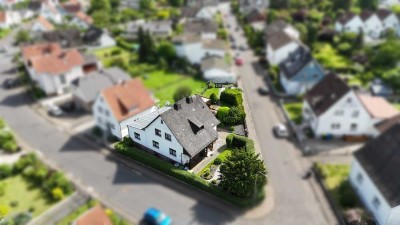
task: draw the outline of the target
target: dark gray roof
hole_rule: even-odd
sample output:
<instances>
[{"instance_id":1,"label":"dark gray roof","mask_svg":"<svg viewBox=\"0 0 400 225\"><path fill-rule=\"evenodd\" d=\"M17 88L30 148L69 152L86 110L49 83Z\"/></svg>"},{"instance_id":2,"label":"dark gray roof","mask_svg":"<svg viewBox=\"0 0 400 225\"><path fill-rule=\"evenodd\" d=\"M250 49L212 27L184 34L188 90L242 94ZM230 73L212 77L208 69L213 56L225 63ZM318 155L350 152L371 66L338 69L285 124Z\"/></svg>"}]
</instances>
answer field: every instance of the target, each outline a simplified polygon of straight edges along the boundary
<instances>
[{"instance_id":1,"label":"dark gray roof","mask_svg":"<svg viewBox=\"0 0 400 225\"><path fill-rule=\"evenodd\" d=\"M204 71L215 68L227 71L230 71L231 67L230 66L223 57L215 56L210 56L203 59L202 58L201 66L201 70Z\"/></svg>"},{"instance_id":2,"label":"dark gray roof","mask_svg":"<svg viewBox=\"0 0 400 225\"><path fill-rule=\"evenodd\" d=\"M338 22L342 24L342 25L347 24L347 22L351 21L353 18L357 16L357 15L351 12L346 12L342 14L341 14L338 19Z\"/></svg>"},{"instance_id":3,"label":"dark gray roof","mask_svg":"<svg viewBox=\"0 0 400 225\"><path fill-rule=\"evenodd\" d=\"M106 69L102 71L98 71L91 73L76 80L73 85L73 92L76 97L87 103L92 103L95 99L99 92L118 83L119 82L130 79L130 76L120 69L116 67Z\"/></svg>"},{"instance_id":4,"label":"dark gray roof","mask_svg":"<svg viewBox=\"0 0 400 225\"><path fill-rule=\"evenodd\" d=\"M269 37L275 35L276 33L283 32L285 28L289 26L284 20L277 20L273 22L272 23L267 25L265 29L265 33L267 37Z\"/></svg>"},{"instance_id":5,"label":"dark gray roof","mask_svg":"<svg viewBox=\"0 0 400 225\"><path fill-rule=\"evenodd\" d=\"M83 42L81 36L80 31L76 29L69 29L67 30L60 30L45 32L43 32L42 37L43 40L47 42L56 42L60 44L63 48L69 48L78 47L83 45Z\"/></svg>"},{"instance_id":6,"label":"dark gray roof","mask_svg":"<svg viewBox=\"0 0 400 225\"><path fill-rule=\"evenodd\" d=\"M400 157L400 124L398 123L375 139L370 141L362 148L358 151L354 153L354 156L361 165L380 192L392 208L400 205L400 177L399 173Z\"/></svg>"},{"instance_id":7,"label":"dark gray roof","mask_svg":"<svg viewBox=\"0 0 400 225\"><path fill-rule=\"evenodd\" d=\"M393 14L391 10L383 8L379 8L376 12L376 13L379 18L379 19L383 21L384 20L392 14Z\"/></svg>"},{"instance_id":8,"label":"dark gray roof","mask_svg":"<svg viewBox=\"0 0 400 225\"><path fill-rule=\"evenodd\" d=\"M173 135L191 157L195 156L218 138L218 133L213 127L218 125L220 123L209 109L200 96L196 95L177 101L171 109L161 113L161 117L171 131Z\"/></svg>"},{"instance_id":9,"label":"dark gray roof","mask_svg":"<svg viewBox=\"0 0 400 225\"><path fill-rule=\"evenodd\" d=\"M275 50L280 48L294 41L286 32L282 31L281 31L277 33L276 33L268 38L268 44Z\"/></svg>"},{"instance_id":10,"label":"dark gray roof","mask_svg":"<svg viewBox=\"0 0 400 225\"><path fill-rule=\"evenodd\" d=\"M153 34L165 34L170 32L171 30L172 23L170 20L154 21L147 21L139 20L141 21L136 21L132 22L127 25L127 31L130 33L137 33L138 31L141 26L143 30L148 31Z\"/></svg>"},{"instance_id":11,"label":"dark gray roof","mask_svg":"<svg viewBox=\"0 0 400 225\"><path fill-rule=\"evenodd\" d=\"M172 108L167 106L165 107L163 107L147 114L137 118L131 123L127 126L133 127L137 129L143 129L147 127L149 125L156 119L160 116L160 114Z\"/></svg>"},{"instance_id":12,"label":"dark gray roof","mask_svg":"<svg viewBox=\"0 0 400 225\"><path fill-rule=\"evenodd\" d=\"M181 13L181 17L184 18L195 18L197 14L197 13L204 7L199 4L192 6L187 6L182 9Z\"/></svg>"},{"instance_id":13,"label":"dark gray roof","mask_svg":"<svg viewBox=\"0 0 400 225\"><path fill-rule=\"evenodd\" d=\"M351 90L347 84L344 81L334 74L328 74L318 83L310 90L306 94L304 98L308 103L315 114L318 116L322 114L332 106L346 94Z\"/></svg>"},{"instance_id":14,"label":"dark gray roof","mask_svg":"<svg viewBox=\"0 0 400 225\"><path fill-rule=\"evenodd\" d=\"M218 25L213 21L212 20L200 19L202 20L197 20L187 21L184 25L184 32L187 33L193 33L197 34L206 33L216 33L218 29Z\"/></svg>"},{"instance_id":15,"label":"dark gray roof","mask_svg":"<svg viewBox=\"0 0 400 225\"><path fill-rule=\"evenodd\" d=\"M310 52L302 46L299 46L295 51L290 53L287 59L284 60L279 66L280 70L285 77L289 80L297 75L297 73L314 60Z\"/></svg>"},{"instance_id":16,"label":"dark gray roof","mask_svg":"<svg viewBox=\"0 0 400 225\"><path fill-rule=\"evenodd\" d=\"M373 12L369 10L363 10L360 15L360 18L364 21L368 20L368 19L374 15L374 12Z\"/></svg>"},{"instance_id":17,"label":"dark gray roof","mask_svg":"<svg viewBox=\"0 0 400 225\"><path fill-rule=\"evenodd\" d=\"M83 37L83 41L86 43L89 43L97 41L103 35L104 31L100 28L99 28L92 26L86 31Z\"/></svg>"}]
</instances>

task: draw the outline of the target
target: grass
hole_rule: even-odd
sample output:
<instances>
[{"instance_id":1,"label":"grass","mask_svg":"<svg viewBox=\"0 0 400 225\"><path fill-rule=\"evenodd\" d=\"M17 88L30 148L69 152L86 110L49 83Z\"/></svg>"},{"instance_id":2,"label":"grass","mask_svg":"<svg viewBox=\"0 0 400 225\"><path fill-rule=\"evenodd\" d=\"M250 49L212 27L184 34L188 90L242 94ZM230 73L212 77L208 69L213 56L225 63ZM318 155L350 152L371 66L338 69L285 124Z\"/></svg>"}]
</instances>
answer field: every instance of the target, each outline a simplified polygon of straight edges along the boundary
<instances>
[{"instance_id":1,"label":"grass","mask_svg":"<svg viewBox=\"0 0 400 225\"><path fill-rule=\"evenodd\" d=\"M0 29L0 39L1 39L7 36L11 31L11 29Z\"/></svg>"},{"instance_id":2,"label":"grass","mask_svg":"<svg viewBox=\"0 0 400 225\"><path fill-rule=\"evenodd\" d=\"M119 58L123 60L126 64L129 64L130 59L134 57L135 56L131 54L127 51L119 47L116 46L114 47L107 48L96 50L93 52L101 61L105 67L109 67L111 65L112 61ZM112 55L112 52L116 50L120 50L122 52L116 55Z\"/></svg>"},{"instance_id":3,"label":"grass","mask_svg":"<svg viewBox=\"0 0 400 225\"><path fill-rule=\"evenodd\" d=\"M288 103L284 104L284 107L288 113L291 120L295 122L296 124L300 124L302 120L302 103Z\"/></svg>"},{"instance_id":4,"label":"grass","mask_svg":"<svg viewBox=\"0 0 400 225\"><path fill-rule=\"evenodd\" d=\"M54 203L50 202L44 197L41 189L33 187L27 183L21 175L17 175L0 181L0 185L5 185L5 195L0 197L0 205L8 206L10 210L10 214L15 214L28 211L30 208L34 208L33 215L34 217L39 215L49 209ZM11 206L11 202L18 202L18 205L14 207Z\"/></svg>"},{"instance_id":5,"label":"grass","mask_svg":"<svg viewBox=\"0 0 400 225\"><path fill-rule=\"evenodd\" d=\"M73 212L67 216L65 217L61 220L57 222L57 225L69 225L78 218L84 213L90 209L94 206L96 205L96 201L91 200L91 201L86 202L86 203L78 208Z\"/></svg>"},{"instance_id":6,"label":"grass","mask_svg":"<svg viewBox=\"0 0 400 225\"><path fill-rule=\"evenodd\" d=\"M400 103L392 103L392 104L396 109L400 111Z\"/></svg>"},{"instance_id":7,"label":"grass","mask_svg":"<svg viewBox=\"0 0 400 225\"><path fill-rule=\"evenodd\" d=\"M210 97L213 93L217 95L218 98L219 96L219 88L209 88L211 89L207 89L202 95L203 97L210 98Z\"/></svg>"},{"instance_id":8,"label":"grass","mask_svg":"<svg viewBox=\"0 0 400 225\"><path fill-rule=\"evenodd\" d=\"M223 163L230 154L231 154L232 150L228 149L225 149L224 151L217 156L217 158L221 159L221 160ZM203 174L205 170L209 169L213 164L215 159L214 160L207 164L197 175L199 175Z\"/></svg>"},{"instance_id":9,"label":"grass","mask_svg":"<svg viewBox=\"0 0 400 225\"><path fill-rule=\"evenodd\" d=\"M161 89L166 86L176 83L185 78L181 75L176 73L171 73L163 71L155 71L145 76L147 77L142 76L142 79L146 87L154 91Z\"/></svg>"}]
</instances>

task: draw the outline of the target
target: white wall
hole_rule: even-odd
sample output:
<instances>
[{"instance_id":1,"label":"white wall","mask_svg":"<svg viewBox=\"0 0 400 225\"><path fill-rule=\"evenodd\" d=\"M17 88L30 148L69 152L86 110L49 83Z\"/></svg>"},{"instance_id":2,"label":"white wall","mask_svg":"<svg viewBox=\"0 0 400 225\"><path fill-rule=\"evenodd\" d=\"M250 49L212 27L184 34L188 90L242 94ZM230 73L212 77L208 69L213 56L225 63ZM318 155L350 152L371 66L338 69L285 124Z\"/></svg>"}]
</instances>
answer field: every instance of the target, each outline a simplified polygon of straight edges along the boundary
<instances>
[{"instance_id":1,"label":"white wall","mask_svg":"<svg viewBox=\"0 0 400 225\"><path fill-rule=\"evenodd\" d=\"M202 42L198 42L196 43L192 43L180 45L175 45L176 52L179 57L185 57L193 64L200 64L202 59L206 56L210 56L212 55L224 57L225 56L225 52L224 50L210 49L204 49L203 46Z\"/></svg>"},{"instance_id":2,"label":"white wall","mask_svg":"<svg viewBox=\"0 0 400 225\"><path fill-rule=\"evenodd\" d=\"M380 38L381 35L383 31L383 25L379 18L378 18L376 14L372 15L367 21L364 21L364 34L365 34L372 38L376 39Z\"/></svg>"},{"instance_id":3,"label":"white wall","mask_svg":"<svg viewBox=\"0 0 400 225\"><path fill-rule=\"evenodd\" d=\"M293 41L282 47L281 48L274 50L271 45L267 44L267 55L266 57L271 65L277 65L279 64L287 58L290 53L294 51L300 46L299 43Z\"/></svg>"},{"instance_id":4,"label":"white wall","mask_svg":"<svg viewBox=\"0 0 400 225\"><path fill-rule=\"evenodd\" d=\"M345 24L343 25L338 22L335 23L335 30L338 32L348 32L359 33L360 31L360 30L364 29L364 24L360 18L359 16L355 16L354 18Z\"/></svg>"},{"instance_id":5,"label":"white wall","mask_svg":"<svg viewBox=\"0 0 400 225\"><path fill-rule=\"evenodd\" d=\"M383 21L382 20L383 26L383 27L385 30L388 29L392 29L396 31L398 28L399 24L399 20L393 12L392 14Z\"/></svg>"},{"instance_id":6,"label":"white wall","mask_svg":"<svg viewBox=\"0 0 400 225\"><path fill-rule=\"evenodd\" d=\"M216 40L217 38L217 34L213 32L208 33L206 32L202 32L201 34L201 38L204 40Z\"/></svg>"},{"instance_id":7,"label":"white wall","mask_svg":"<svg viewBox=\"0 0 400 225\"><path fill-rule=\"evenodd\" d=\"M390 206L368 175L358 161L354 159L352 166L349 179L351 184L365 206L369 210L380 225L396 225L400 224L400 206L399 206L392 210ZM373 204L374 198L378 199L380 203L378 207ZM359 178L360 175L362 177L360 182Z\"/></svg>"},{"instance_id":8,"label":"white wall","mask_svg":"<svg viewBox=\"0 0 400 225\"><path fill-rule=\"evenodd\" d=\"M214 82L215 83L236 83L236 75L231 72L226 71L224 70L213 68L214 69L210 69L203 72L203 76L205 80Z\"/></svg>"},{"instance_id":9,"label":"white wall","mask_svg":"<svg viewBox=\"0 0 400 225\"><path fill-rule=\"evenodd\" d=\"M140 130L130 126L128 126L129 132L129 136L133 141L138 143L162 155L182 164L187 163L190 157L183 154L183 148L175 138L170 130L167 125L163 122L160 116L147 127L143 129L145 130ZM171 141L165 139L165 133L171 134ZM169 151L170 148L176 151L176 156L171 155ZM155 133L155 129L161 130L161 136L157 136ZM159 148L153 147L153 140L159 143ZM134 135L134 131L135 132L140 134L140 140L136 139Z\"/></svg>"}]
</instances>

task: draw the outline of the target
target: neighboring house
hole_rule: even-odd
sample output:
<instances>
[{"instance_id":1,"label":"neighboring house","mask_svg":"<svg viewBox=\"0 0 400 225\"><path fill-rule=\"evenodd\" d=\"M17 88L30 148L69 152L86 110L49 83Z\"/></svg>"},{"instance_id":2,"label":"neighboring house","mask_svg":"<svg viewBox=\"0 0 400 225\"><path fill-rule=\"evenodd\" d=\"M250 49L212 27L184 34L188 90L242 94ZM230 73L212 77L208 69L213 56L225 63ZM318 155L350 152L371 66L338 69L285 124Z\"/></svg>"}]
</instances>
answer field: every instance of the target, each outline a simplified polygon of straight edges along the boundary
<instances>
[{"instance_id":1,"label":"neighboring house","mask_svg":"<svg viewBox=\"0 0 400 225\"><path fill-rule=\"evenodd\" d=\"M39 14L48 20L53 22L57 24L61 24L63 19L61 14L58 10L57 8L58 2L57 0L45 0L41 2L41 6Z\"/></svg>"},{"instance_id":2,"label":"neighboring house","mask_svg":"<svg viewBox=\"0 0 400 225\"><path fill-rule=\"evenodd\" d=\"M351 12L347 12L340 15L335 24L335 30L340 33L349 32L358 33L364 30L364 24L361 18L356 14Z\"/></svg>"},{"instance_id":3,"label":"neighboring house","mask_svg":"<svg viewBox=\"0 0 400 225\"><path fill-rule=\"evenodd\" d=\"M300 39L300 33L292 26L283 20L275 20L275 21L267 25L265 29L265 34L267 42L268 42L268 39L276 34L278 34L282 32L286 33L287 35L293 39L298 40Z\"/></svg>"},{"instance_id":4,"label":"neighboring house","mask_svg":"<svg viewBox=\"0 0 400 225\"><path fill-rule=\"evenodd\" d=\"M99 205L97 205L87 211L77 218L72 224L73 225L113 225L113 224L103 208Z\"/></svg>"},{"instance_id":5,"label":"neighboring house","mask_svg":"<svg viewBox=\"0 0 400 225\"><path fill-rule=\"evenodd\" d=\"M214 40L218 38L217 37L218 25L212 20L206 20L202 19L200 20L193 20L185 22L183 26L184 28L184 34L194 35L198 35L199 36L203 39L210 39Z\"/></svg>"},{"instance_id":6,"label":"neighboring house","mask_svg":"<svg viewBox=\"0 0 400 225\"><path fill-rule=\"evenodd\" d=\"M218 139L217 126L220 123L213 114L200 96L195 95L177 101L172 107L164 107L140 116L132 122L128 124L129 136L135 143L143 149L163 159L173 163L178 163L189 166L191 168L198 164L202 159L208 155L208 151L212 150L214 142Z\"/></svg>"},{"instance_id":7,"label":"neighboring house","mask_svg":"<svg viewBox=\"0 0 400 225\"><path fill-rule=\"evenodd\" d=\"M373 80L370 87L371 94L377 96L387 97L394 94L394 92L392 88L388 85L384 83L381 79L376 78L376 79Z\"/></svg>"},{"instance_id":8,"label":"neighboring house","mask_svg":"<svg viewBox=\"0 0 400 225\"><path fill-rule=\"evenodd\" d=\"M259 10L260 11L266 11L268 8L269 4L269 0L240 0L239 3L239 9L242 14L245 15L251 14L251 12L255 9Z\"/></svg>"},{"instance_id":9,"label":"neighboring house","mask_svg":"<svg viewBox=\"0 0 400 225\"><path fill-rule=\"evenodd\" d=\"M126 30L125 37L130 40L136 40L138 36L139 29L142 28L144 32L148 32L155 38L166 38L172 35L172 21L167 20L159 21L152 21L139 20L128 23Z\"/></svg>"},{"instance_id":10,"label":"neighboring house","mask_svg":"<svg viewBox=\"0 0 400 225\"><path fill-rule=\"evenodd\" d=\"M331 136L335 137L358 136L377 136L379 133L375 127L375 125L398 114L397 110L383 98L364 95L358 95L340 78L333 74L327 75L309 91L305 95L303 107L303 123L310 127L313 131L316 137Z\"/></svg>"},{"instance_id":11,"label":"neighboring house","mask_svg":"<svg viewBox=\"0 0 400 225\"><path fill-rule=\"evenodd\" d=\"M45 32L42 33L42 37L41 40L42 40L49 43L58 43L60 44L62 48L74 48L81 47L83 46L83 42L81 36L80 31L76 29L69 29L65 30L60 30Z\"/></svg>"},{"instance_id":12,"label":"neighboring house","mask_svg":"<svg viewBox=\"0 0 400 225\"><path fill-rule=\"evenodd\" d=\"M400 4L400 0L380 0L380 5L388 7L395 5L396 5Z\"/></svg>"},{"instance_id":13,"label":"neighboring house","mask_svg":"<svg viewBox=\"0 0 400 225\"><path fill-rule=\"evenodd\" d=\"M70 24L75 25L80 28L83 29L88 29L91 25L92 27L93 21L92 17L88 16L88 15L81 11L80 11L76 13L75 13L73 18L70 23Z\"/></svg>"},{"instance_id":14,"label":"neighboring house","mask_svg":"<svg viewBox=\"0 0 400 225\"><path fill-rule=\"evenodd\" d=\"M80 109L91 112L92 106L98 94L103 90L110 87L122 82L127 81L131 78L129 75L117 67L113 67L94 72L80 78L75 81L72 86L72 91L74 98L75 105Z\"/></svg>"},{"instance_id":15,"label":"neighboring house","mask_svg":"<svg viewBox=\"0 0 400 225\"><path fill-rule=\"evenodd\" d=\"M11 9L13 6L19 3L25 1L23 0L0 0L0 7L5 8Z\"/></svg>"},{"instance_id":16,"label":"neighboring house","mask_svg":"<svg viewBox=\"0 0 400 225\"><path fill-rule=\"evenodd\" d=\"M120 5L123 8L128 8L139 9L140 7L140 0L121 0Z\"/></svg>"},{"instance_id":17,"label":"neighboring house","mask_svg":"<svg viewBox=\"0 0 400 225\"><path fill-rule=\"evenodd\" d=\"M75 49L63 50L59 44L55 43L46 43L44 44L39 44L24 46L21 51L24 64L27 71L30 77L38 86L41 89L48 95L52 95L63 94L69 92L72 82L88 73L100 68L102 66L95 60L89 60L89 56L88 58Z\"/></svg>"},{"instance_id":18,"label":"neighboring house","mask_svg":"<svg viewBox=\"0 0 400 225\"><path fill-rule=\"evenodd\" d=\"M363 30L364 34L374 39L377 39L381 37L384 30L383 24L377 15L377 14L371 11L367 10L363 10L360 15L360 17L364 24L364 28Z\"/></svg>"},{"instance_id":19,"label":"neighboring house","mask_svg":"<svg viewBox=\"0 0 400 225\"><path fill-rule=\"evenodd\" d=\"M93 113L97 127L101 128L106 133L114 136L119 139L121 139L128 135L128 130L127 125L131 124L138 117L154 110L154 102L150 94L138 77L124 82L121 82L111 87L102 90L98 96L97 96L92 108Z\"/></svg>"},{"instance_id":20,"label":"neighboring house","mask_svg":"<svg viewBox=\"0 0 400 225\"><path fill-rule=\"evenodd\" d=\"M377 10L376 13L381 22L383 26L384 31L391 29L397 32L399 28L399 23L400 25L399 19L396 15L396 14L391 11L392 10L386 9L381 8Z\"/></svg>"},{"instance_id":21,"label":"neighboring house","mask_svg":"<svg viewBox=\"0 0 400 225\"><path fill-rule=\"evenodd\" d=\"M41 16L40 15L32 25L31 30L35 35L38 35L44 32L47 32L52 31L55 29L52 23L48 21L45 17Z\"/></svg>"},{"instance_id":22,"label":"neighboring house","mask_svg":"<svg viewBox=\"0 0 400 225\"><path fill-rule=\"evenodd\" d=\"M356 193L365 207L372 215L375 219L377 225L396 225L400 224L400 178L399 174L400 156L400 124L396 123L392 127L375 139L370 141L358 151L354 153L354 160L352 164L349 180Z\"/></svg>"},{"instance_id":23,"label":"neighboring house","mask_svg":"<svg viewBox=\"0 0 400 225\"><path fill-rule=\"evenodd\" d=\"M286 60L279 64L280 74L280 81L282 86L287 94L292 95L297 95L302 94L309 90L324 77L325 72L321 65L314 59L309 51L303 47L298 47L294 52L290 53Z\"/></svg>"},{"instance_id":24,"label":"neighboring house","mask_svg":"<svg viewBox=\"0 0 400 225\"><path fill-rule=\"evenodd\" d=\"M284 61L289 55L291 53L303 45L300 41L289 36L286 32L282 31L279 32L267 38L266 55L266 57L269 62L270 65L278 65Z\"/></svg>"},{"instance_id":25,"label":"neighboring house","mask_svg":"<svg viewBox=\"0 0 400 225\"><path fill-rule=\"evenodd\" d=\"M194 5L188 6L187 6L182 9L181 15L182 19L187 20L192 20L201 19L212 20L218 9L217 6L219 5L204 5L200 2Z\"/></svg>"},{"instance_id":26,"label":"neighboring house","mask_svg":"<svg viewBox=\"0 0 400 225\"><path fill-rule=\"evenodd\" d=\"M228 63L224 57L216 56L210 56L205 58L204 58L201 63L201 70L203 74L203 78L208 81L210 81L216 84L232 84L236 83L236 76L233 71L232 66Z\"/></svg>"},{"instance_id":27,"label":"neighboring house","mask_svg":"<svg viewBox=\"0 0 400 225\"><path fill-rule=\"evenodd\" d=\"M84 43L90 48L96 49L112 47L116 45L116 41L105 31L100 28L99 28L92 26L85 33L82 38Z\"/></svg>"},{"instance_id":28,"label":"neighboring house","mask_svg":"<svg viewBox=\"0 0 400 225\"><path fill-rule=\"evenodd\" d=\"M202 40L199 36L193 35L183 35L174 37L173 42L175 46L176 52L179 57L187 58L188 61L193 64L200 64L203 58L210 56L217 56L224 57L228 49L226 43L222 40Z\"/></svg>"},{"instance_id":29,"label":"neighboring house","mask_svg":"<svg viewBox=\"0 0 400 225\"><path fill-rule=\"evenodd\" d=\"M21 23L22 18L21 20L20 12L19 14L17 11L0 11L0 29L6 29L11 28L11 27L20 23Z\"/></svg>"},{"instance_id":30,"label":"neighboring house","mask_svg":"<svg viewBox=\"0 0 400 225\"><path fill-rule=\"evenodd\" d=\"M266 17L264 12L260 9L252 9L245 17L245 21L252 26L254 30L259 31L265 31L266 25Z\"/></svg>"}]
</instances>

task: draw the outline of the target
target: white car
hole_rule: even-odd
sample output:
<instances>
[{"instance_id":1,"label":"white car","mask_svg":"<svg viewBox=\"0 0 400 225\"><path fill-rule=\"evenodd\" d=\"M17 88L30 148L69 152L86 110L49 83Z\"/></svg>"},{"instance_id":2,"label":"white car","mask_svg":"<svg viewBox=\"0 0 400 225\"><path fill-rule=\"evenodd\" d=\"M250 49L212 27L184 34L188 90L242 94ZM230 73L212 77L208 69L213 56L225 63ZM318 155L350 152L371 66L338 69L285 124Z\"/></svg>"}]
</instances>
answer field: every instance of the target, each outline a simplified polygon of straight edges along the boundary
<instances>
[{"instance_id":1,"label":"white car","mask_svg":"<svg viewBox=\"0 0 400 225\"><path fill-rule=\"evenodd\" d=\"M281 124L279 124L273 127L274 134L278 137L282 138L286 138L289 137L289 132L285 125Z\"/></svg>"},{"instance_id":2,"label":"white car","mask_svg":"<svg viewBox=\"0 0 400 225\"><path fill-rule=\"evenodd\" d=\"M62 110L60 109L61 108L55 105L50 105L48 108L48 114L55 117L59 117L63 115L64 114Z\"/></svg>"}]
</instances>

